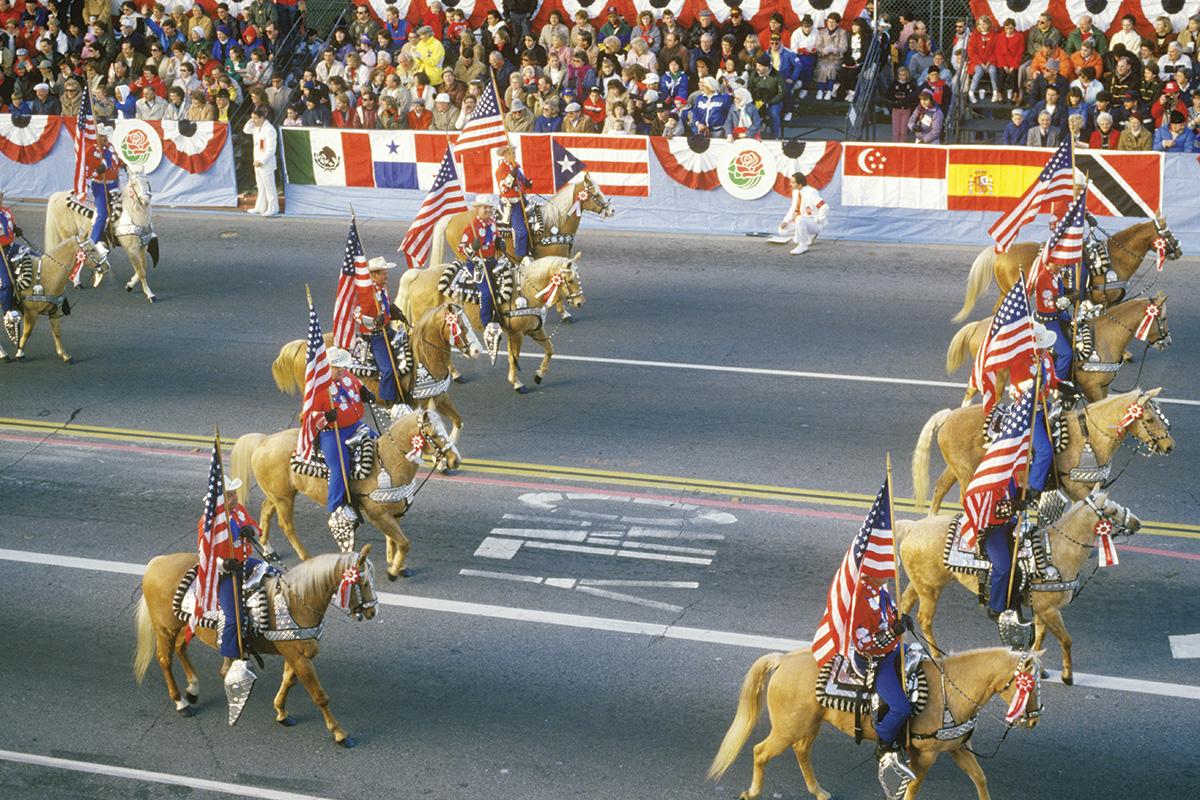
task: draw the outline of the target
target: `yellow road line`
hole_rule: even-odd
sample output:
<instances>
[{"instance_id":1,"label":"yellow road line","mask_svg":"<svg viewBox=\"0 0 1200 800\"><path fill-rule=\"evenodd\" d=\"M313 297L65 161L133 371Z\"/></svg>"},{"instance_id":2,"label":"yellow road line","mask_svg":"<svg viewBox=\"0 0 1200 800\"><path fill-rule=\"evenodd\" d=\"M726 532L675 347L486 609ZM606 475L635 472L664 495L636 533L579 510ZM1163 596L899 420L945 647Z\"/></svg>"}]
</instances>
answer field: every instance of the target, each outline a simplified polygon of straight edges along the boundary
<instances>
[{"instance_id":1,"label":"yellow road line","mask_svg":"<svg viewBox=\"0 0 1200 800\"><path fill-rule=\"evenodd\" d=\"M870 509L875 496L854 493L832 492L806 489L596 469L465 458L462 463L463 471L546 479L567 479L579 482L627 485L671 491L719 495L739 499L750 498L861 510ZM56 423L0 417L0 427L32 433L67 435L92 439L132 442L145 442L209 447L212 437L162 432ZM1200 539L1200 526L1179 523L1143 521L1140 534L1181 538ZM908 513L919 513L914 500L898 497L893 499L898 510ZM945 503L942 507L947 514L962 510L959 504ZM235 439L222 439L222 447L227 449L233 446Z\"/></svg>"}]
</instances>

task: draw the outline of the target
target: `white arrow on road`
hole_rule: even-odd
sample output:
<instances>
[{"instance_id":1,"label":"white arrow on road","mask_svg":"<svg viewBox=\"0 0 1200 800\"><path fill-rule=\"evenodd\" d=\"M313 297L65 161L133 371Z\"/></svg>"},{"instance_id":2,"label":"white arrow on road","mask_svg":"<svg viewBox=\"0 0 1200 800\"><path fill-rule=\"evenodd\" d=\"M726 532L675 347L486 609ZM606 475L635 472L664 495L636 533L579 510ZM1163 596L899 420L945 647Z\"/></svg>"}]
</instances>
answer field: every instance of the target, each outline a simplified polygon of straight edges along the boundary
<instances>
[{"instance_id":1,"label":"white arrow on road","mask_svg":"<svg viewBox=\"0 0 1200 800\"><path fill-rule=\"evenodd\" d=\"M1177 659L1200 658L1200 633L1190 635L1168 636L1173 657Z\"/></svg>"}]
</instances>

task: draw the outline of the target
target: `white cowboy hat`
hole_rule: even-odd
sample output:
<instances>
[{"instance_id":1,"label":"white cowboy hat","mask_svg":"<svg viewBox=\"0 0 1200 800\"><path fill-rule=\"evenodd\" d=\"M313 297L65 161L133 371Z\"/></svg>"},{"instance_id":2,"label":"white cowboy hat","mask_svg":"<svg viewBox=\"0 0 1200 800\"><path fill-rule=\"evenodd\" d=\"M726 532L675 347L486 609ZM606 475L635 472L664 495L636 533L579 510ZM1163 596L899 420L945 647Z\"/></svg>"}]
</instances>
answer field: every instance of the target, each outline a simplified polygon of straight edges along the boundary
<instances>
[{"instance_id":1,"label":"white cowboy hat","mask_svg":"<svg viewBox=\"0 0 1200 800\"><path fill-rule=\"evenodd\" d=\"M371 259L368 263L368 270L371 271L390 270L398 265L396 263L387 261L385 257L380 256Z\"/></svg>"},{"instance_id":2,"label":"white cowboy hat","mask_svg":"<svg viewBox=\"0 0 1200 800\"><path fill-rule=\"evenodd\" d=\"M112 135L114 131L114 126L104 123L100 123L96 128L97 135L102 135L107 137Z\"/></svg>"},{"instance_id":3,"label":"white cowboy hat","mask_svg":"<svg viewBox=\"0 0 1200 800\"><path fill-rule=\"evenodd\" d=\"M238 477L234 477L226 481L225 488L226 491L234 491L240 489L242 485L242 481Z\"/></svg>"},{"instance_id":4,"label":"white cowboy hat","mask_svg":"<svg viewBox=\"0 0 1200 800\"><path fill-rule=\"evenodd\" d=\"M511 152L512 152L511 146L507 144L502 144L496 148L495 153L500 156L503 156Z\"/></svg>"},{"instance_id":5,"label":"white cowboy hat","mask_svg":"<svg viewBox=\"0 0 1200 800\"><path fill-rule=\"evenodd\" d=\"M489 194L479 194L471 204L472 207L485 206L490 207L496 205L493 196Z\"/></svg>"},{"instance_id":6,"label":"white cowboy hat","mask_svg":"<svg viewBox=\"0 0 1200 800\"><path fill-rule=\"evenodd\" d=\"M1043 325L1035 321L1033 324L1035 346L1039 349L1047 349L1053 346L1056 342L1056 337Z\"/></svg>"},{"instance_id":7,"label":"white cowboy hat","mask_svg":"<svg viewBox=\"0 0 1200 800\"><path fill-rule=\"evenodd\" d=\"M349 352L340 348L332 347L327 350L327 359L330 367L343 368L349 367L352 362Z\"/></svg>"}]
</instances>

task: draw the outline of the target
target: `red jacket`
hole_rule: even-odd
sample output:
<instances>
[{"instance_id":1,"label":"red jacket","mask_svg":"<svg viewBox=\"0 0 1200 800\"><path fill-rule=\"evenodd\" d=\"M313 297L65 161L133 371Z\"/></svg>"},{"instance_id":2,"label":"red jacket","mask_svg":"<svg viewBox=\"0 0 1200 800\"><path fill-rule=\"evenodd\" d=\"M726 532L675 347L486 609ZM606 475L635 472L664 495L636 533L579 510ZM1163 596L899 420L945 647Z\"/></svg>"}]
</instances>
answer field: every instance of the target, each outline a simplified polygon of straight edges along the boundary
<instances>
[{"instance_id":1,"label":"red jacket","mask_svg":"<svg viewBox=\"0 0 1200 800\"><path fill-rule=\"evenodd\" d=\"M1025 38L1023 33L1015 30L1013 35L1009 37L1003 29L995 38L994 46L994 63L999 67L1016 69L1022 64L1025 47Z\"/></svg>"},{"instance_id":2,"label":"red jacket","mask_svg":"<svg viewBox=\"0 0 1200 800\"><path fill-rule=\"evenodd\" d=\"M968 70L973 73L977 66L996 65L995 48L997 36L994 30L990 30L986 35L977 29L969 37L967 47Z\"/></svg>"},{"instance_id":3,"label":"red jacket","mask_svg":"<svg viewBox=\"0 0 1200 800\"><path fill-rule=\"evenodd\" d=\"M336 425L340 428L346 428L360 421L364 413L364 408L360 395L363 384L353 375L346 370L339 381L331 384L329 390L316 393L308 422L317 432L332 426L332 423L327 423L324 416L325 411L336 408L337 412Z\"/></svg>"},{"instance_id":4,"label":"red jacket","mask_svg":"<svg viewBox=\"0 0 1200 800\"><path fill-rule=\"evenodd\" d=\"M380 286L372 281L368 287L358 287L357 292L358 316L360 323L365 329L370 330L375 328L375 318L382 314L385 318L385 327L390 320L390 299L387 292L386 285Z\"/></svg>"},{"instance_id":5,"label":"red jacket","mask_svg":"<svg viewBox=\"0 0 1200 800\"><path fill-rule=\"evenodd\" d=\"M854 616L852 622L852 632L855 649L859 652L872 657L882 657L894 650L898 642L897 637L888 630L897 619L896 613L889 596L885 591L864 581L860 581L854 607Z\"/></svg>"},{"instance_id":6,"label":"red jacket","mask_svg":"<svg viewBox=\"0 0 1200 800\"><path fill-rule=\"evenodd\" d=\"M496 228L494 221L486 220L475 216L465 230L459 248L460 253L464 258L469 257L467 250L469 245L475 256L486 258L494 258L496 250L495 246Z\"/></svg>"}]
</instances>

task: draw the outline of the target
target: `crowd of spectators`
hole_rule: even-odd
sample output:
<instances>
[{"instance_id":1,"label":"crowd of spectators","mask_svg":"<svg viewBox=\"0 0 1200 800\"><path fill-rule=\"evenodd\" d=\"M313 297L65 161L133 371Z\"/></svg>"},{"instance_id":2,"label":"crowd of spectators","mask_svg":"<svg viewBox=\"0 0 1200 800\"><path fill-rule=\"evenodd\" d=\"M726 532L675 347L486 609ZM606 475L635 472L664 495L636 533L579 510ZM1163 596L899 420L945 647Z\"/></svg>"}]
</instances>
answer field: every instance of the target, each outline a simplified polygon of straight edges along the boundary
<instances>
[{"instance_id":1,"label":"crowd of spectators","mask_svg":"<svg viewBox=\"0 0 1200 800\"><path fill-rule=\"evenodd\" d=\"M1076 28L1064 34L1053 26L1050 14L1042 14L1034 27L1022 34L1010 18L997 27L988 17L979 17L969 34L967 19L956 20L953 41L940 53L922 22L901 16L903 27L893 52L894 78L884 89L884 99L892 109L893 141L940 142L943 119L950 107L951 86L965 87L969 104L987 103L989 94L993 107L1011 106L1011 119L999 139L1003 146L1056 146L1070 135L1078 148L1198 152L1197 133L1200 129L1200 91L1196 78L1200 15L1189 18L1185 29L1176 33L1169 18L1161 17L1154 22L1155 36L1145 40L1135 29L1136 19L1127 14L1110 42L1086 14L1080 16Z\"/></svg>"}]
</instances>

